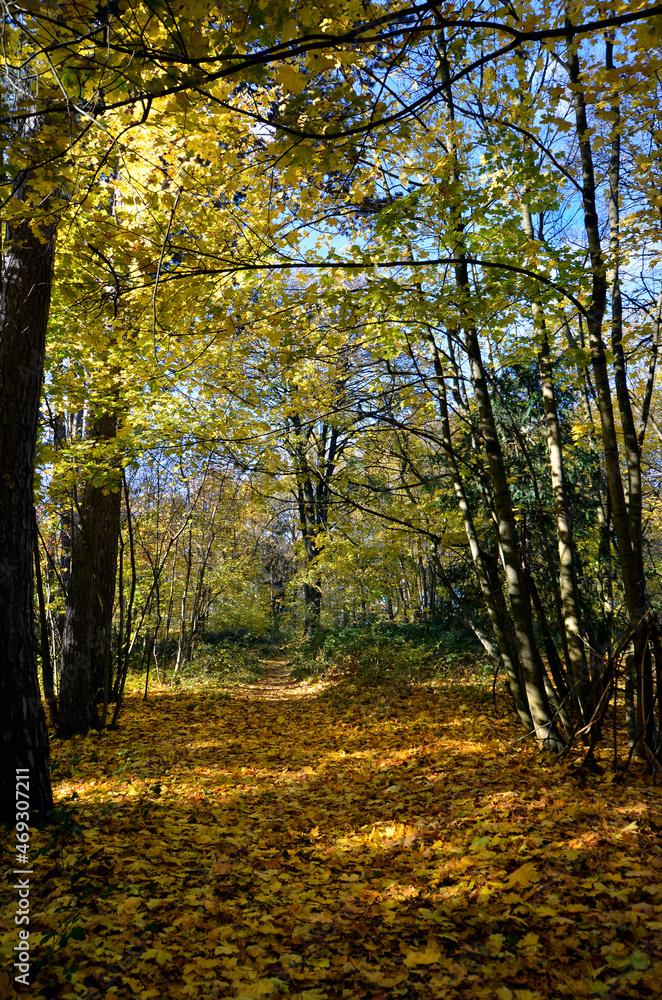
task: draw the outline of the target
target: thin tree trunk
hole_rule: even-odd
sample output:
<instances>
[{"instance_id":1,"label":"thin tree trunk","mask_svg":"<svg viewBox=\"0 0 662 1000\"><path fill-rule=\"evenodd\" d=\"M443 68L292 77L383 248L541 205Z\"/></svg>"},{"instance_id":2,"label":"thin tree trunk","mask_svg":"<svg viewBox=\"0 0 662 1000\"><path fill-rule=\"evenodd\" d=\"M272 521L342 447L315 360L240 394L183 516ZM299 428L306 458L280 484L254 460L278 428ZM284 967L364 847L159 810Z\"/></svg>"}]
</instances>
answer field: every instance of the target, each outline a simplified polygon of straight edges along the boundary
<instances>
[{"instance_id":1,"label":"thin tree trunk","mask_svg":"<svg viewBox=\"0 0 662 1000\"><path fill-rule=\"evenodd\" d=\"M628 472L627 502L633 561L639 590L645 592L643 560L642 517L642 485L640 448L627 380L627 369L623 345L623 307L620 278L619 258L620 250L620 108L617 98L612 103L612 137L609 167L609 212L611 265L608 272L611 300L611 337L616 394L622 429L625 456ZM606 70L613 71L613 42L607 38L606 45Z\"/></svg>"},{"instance_id":2,"label":"thin tree trunk","mask_svg":"<svg viewBox=\"0 0 662 1000\"><path fill-rule=\"evenodd\" d=\"M562 600L558 579L557 569L550 546L543 530L540 534L539 539L548 569L548 581L552 595L556 619L560 635L564 658L567 670L571 674ZM542 519L545 513L545 509L541 500L536 471L525 437L514 420L511 425L514 434L520 446L530 474L536 505Z\"/></svg>"},{"instance_id":3,"label":"thin tree trunk","mask_svg":"<svg viewBox=\"0 0 662 1000\"><path fill-rule=\"evenodd\" d=\"M183 657L185 645L186 629L186 605L188 596L192 566L192 528L190 527L189 532L185 579L181 598L180 615L180 623L177 654L174 670L174 678L178 679L183 665Z\"/></svg>"},{"instance_id":4,"label":"thin tree trunk","mask_svg":"<svg viewBox=\"0 0 662 1000\"><path fill-rule=\"evenodd\" d=\"M526 594L521 567L517 535L506 470L486 381L477 333L470 327L466 332L466 346L487 456L495 508L498 520L498 536L504 559L507 589L528 703L537 739L543 748L558 752L563 748L563 741L553 721L545 689L544 670L533 632L530 604ZM466 282L459 281L460 288L466 288Z\"/></svg>"},{"instance_id":5,"label":"thin tree trunk","mask_svg":"<svg viewBox=\"0 0 662 1000\"><path fill-rule=\"evenodd\" d=\"M580 604L576 568L576 555L573 536L572 521L567 495L561 433L548 337L541 305L534 301L531 306L539 347L538 361L541 379L543 406L546 424L548 454L555 512L559 557L559 587L563 610L563 622L568 661L572 679L572 696L584 725L592 715L589 672L580 622ZM534 240L532 220L528 206L524 202L522 206L523 228L528 239Z\"/></svg>"},{"instance_id":6,"label":"thin tree trunk","mask_svg":"<svg viewBox=\"0 0 662 1000\"><path fill-rule=\"evenodd\" d=\"M131 581L126 613L125 634L124 642L118 644L117 692L111 727L116 728L122 705L124 689L129 667L130 658L138 631L131 635L133 620L133 610L137 580L133 526L127 482L123 472L122 477L122 483L125 501L127 518L127 530L129 541L129 551L131 571Z\"/></svg>"},{"instance_id":7,"label":"thin tree trunk","mask_svg":"<svg viewBox=\"0 0 662 1000\"><path fill-rule=\"evenodd\" d=\"M185 658L184 662L189 663L192 656L193 641L201 619L205 576L211 555L215 537L214 523L221 500L220 494L211 512L210 521L210 534L203 557L199 562L191 618L191 625L186 644Z\"/></svg>"},{"instance_id":8,"label":"thin tree trunk","mask_svg":"<svg viewBox=\"0 0 662 1000\"><path fill-rule=\"evenodd\" d=\"M616 394L623 435L623 443L628 472L627 506L632 555L632 566L637 590L641 596L642 615L646 604L643 551L642 514L643 492L642 488L641 453L627 380L627 368L623 345L623 307L619 268L620 236L620 105L615 98L612 102L612 138L609 168L609 209L611 265L608 275L611 297L611 338ZM647 636L635 639L637 678L637 696L636 701L638 735L651 749L655 742L654 699L651 654ZM613 70L613 41L606 39L606 70Z\"/></svg>"},{"instance_id":9,"label":"thin tree trunk","mask_svg":"<svg viewBox=\"0 0 662 1000\"><path fill-rule=\"evenodd\" d=\"M468 625L471 630L482 645L485 652L499 667L503 666L503 661L499 651L484 633L480 627L466 611L461 607L462 603L461 599L455 592L450 582L446 576L439 558L434 556L438 576L451 600L452 614L461 626ZM529 728L533 728L531 722Z\"/></svg>"},{"instance_id":10,"label":"thin tree trunk","mask_svg":"<svg viewBox=\"0 0 662 1000\"><path fill-rule=\"evenodd\" d=\"M38 531L34 531L34 555L36 590L37 594L40 626L40 649L42 665L42 682L44 697L47 703L52 724L57 726L57 701L55 697L53 664L51 656L48 625L38 542ZM35 529L36 529L36 515L35 517Z\"/></svg>"},{"instance_id":11,"label":"thin tree trunk","mask_svg":"<svg viewBox=\"0 0 662 1000\"><path fill-rule=\"evenodd\" d=\"M504 460L495 421L481 354L477 330L468 319L464 329L464 349L469 361L471 380L478 411L487 457L496 514L499 542L504 558L506 585L528 705L536 738L542 747L557 752L563 748L563 740L554 722L545 690L544 670L534 635L530 604L525 591L518 546L518 540ZM450 229L453 242L454 271L461 311L467 309L470 299L470 287L464 246L462 217L457 200L450 208ZM447 57L444 31L441 27L438 36L439 69L450 129L446 150L453 163L457 160L453 137L454 106L450 70ZM454 164L451 168L451 182L458 184L458 173Z\"/></svg>"},{"instance_id":12,"label":"thin tree trunk","mask_svg":"<svg viewBox=\"0 0 662 1000\"><path fill-rule=\"evenodd\" d=\"M608 488L605 492L605 480L601 460L599 443L595 433L589 391L590 376L588 371L577 365L577 373L580 385L580 397L583 416L588 428L589 450L592 461L592 487L597 498L597 514L600 538L595 568L595 576L602 590L602 619L597 625L597 635L593 634L588 614L586 624L591 649L598 655L593 657L593 671L589 660L590 681L594 683L599 680L599 666L601 656L611 640L612 633L614 604L613 593L613 578L611 548L611 512ZM563 317L563 328L569 347L575 351L579 346L572 333L566 317Z\"/></svg>"},{"instance_id":13,"label":"thin tree trunk","mask_svg":"<svg viewBox=\"0 0 662 1000\"><path fill-rule=\"evenodd\" d=\"M626 443L630 489L634 489L632 513L628 510L620 467L617 433L602 329L606 308L608 285L597 211L595 174L576 44L570 36L567 48L567 63L572 90L576 129L583 176L582 189L585 227L592 271L591 301L587 316L591 357L601 424L607 477L628 621L634 633L635 661L637 672L637 739L642 745L637 752L645 754L643 744L652 742L653 704L648 704L650 653L645 622L647 604L641 554L640 486L637 482L638 457ZM620 392L627 423L629 400L623 361L617 360L622 348L620 341L622 319L620 294L617 273L612 279L612 339L616 338L614 360L617 396ZM617 241L618 213L618 179L619 147L616 141L612 147L610 167L610 233ZM630 430L624 425L624 437L630 437Z\"/></svg>"},{"instance_id":14,"label":"thin tree trunk","mask_svg":"<svg viewBox=\"0 0 662 1000\"><path fill-rule=\"evenodd\" d=\"M596 203L596 185L583 90L580 79L579 61L574 40L568 44L567 60L572 87L576 127L583 177L582 189L585 227L592 271L592 286L590 306L587 315L591 360L601 424L606 470L628 617L632 627L636 626L645 613L646 603L634 556L628 514L620 468L617 434L605 348L602 339L602 327L606 309L607 282Z\"/></svg>"},{"instance_id":15,"label":"thin tree trunk","mask_svg":"<svg viewBox=\"0 0 662 1000\"><path fill-rule=\"evenodd\" d=\"M442 443L444 447L446 464L451 476L480 589L495 637L501 661L505 672L516 709L526 730L531 732L534 727L526 695L520 681L519 666L506 630L506 624L501 613L494 593L490 576L467 499L464 483L456 458L452 440L443 367L434 336L430 331L428 338L432 350L438 391L437 402L440 417Z\"/></svg>"},{"instance_id":16,"label":"thin tree trunk","mask_svg":"<svg viewBox=\"0 0 662 1000\"><path fill-rule=\"evenodd\" d=\"M163 655L162 664L164 684L167 678L168 656L168 647L170 627L174 602L174 589L178 549L178 538L173 551L171 578L170 579L170 589L164 624Z\"/></svg>"}]
</instances>

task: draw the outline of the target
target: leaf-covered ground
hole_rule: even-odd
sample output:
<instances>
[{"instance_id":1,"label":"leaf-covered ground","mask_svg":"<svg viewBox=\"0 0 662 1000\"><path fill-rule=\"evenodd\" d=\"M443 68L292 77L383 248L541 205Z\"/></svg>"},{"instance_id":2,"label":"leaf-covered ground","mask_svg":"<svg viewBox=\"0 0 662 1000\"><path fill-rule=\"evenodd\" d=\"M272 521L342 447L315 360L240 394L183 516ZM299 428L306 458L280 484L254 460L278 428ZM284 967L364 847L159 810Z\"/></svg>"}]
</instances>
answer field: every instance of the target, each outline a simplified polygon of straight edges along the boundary
<instances>
[{"instance_id":1,"label":"leaf-covered ground","mask_svg":"<svg viewBox=\"0 0 662 1000\"><path fill-rule=\"evenodd\" d=\"M32 985L22 992L36 998L281 997L315 1000L410 998L553 1000L570 997L659 998L662 994L662 872L660 790L634 765L623 785L608 771L598 778L541 759L532 745L509 743L520 735L515 725L494 716L488 689L478 681L447 681L399 695L347 695L342 687L296 684L287 678L282 664L270 664L260 682L228 693L208 687L195 692L156 691L146 704L135 694L129 698L119 731L94 733L70 742L52 741L53 769L61 815L60 832L32 830ZM7 900L0 997L13 996L10 953L16 941L13 898Z\"/></svg>"}]
</instances>

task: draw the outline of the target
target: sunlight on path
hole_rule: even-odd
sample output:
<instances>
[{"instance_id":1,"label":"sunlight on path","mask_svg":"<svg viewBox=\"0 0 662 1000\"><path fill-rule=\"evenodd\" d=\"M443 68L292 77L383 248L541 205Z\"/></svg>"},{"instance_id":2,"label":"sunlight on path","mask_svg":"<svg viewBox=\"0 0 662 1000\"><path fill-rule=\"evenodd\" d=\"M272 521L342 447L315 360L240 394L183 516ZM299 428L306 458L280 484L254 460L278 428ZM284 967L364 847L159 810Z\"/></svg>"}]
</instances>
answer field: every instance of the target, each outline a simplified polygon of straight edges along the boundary
<instances>
[{"instance_id":1,"label":"sunlight on path","mask_svg":"<svg viewBox=\"0 0 662 1000\"><path fill-rule=\"evenodd\" d=\"M312 698L330 686L327 681L297 681L291 677L289 660L260 659L261 675L259 682L240 686L232 693L234 697L240 700L250 700L254 698L261 700L294 700Z\"/></svg>"}]
</instances>

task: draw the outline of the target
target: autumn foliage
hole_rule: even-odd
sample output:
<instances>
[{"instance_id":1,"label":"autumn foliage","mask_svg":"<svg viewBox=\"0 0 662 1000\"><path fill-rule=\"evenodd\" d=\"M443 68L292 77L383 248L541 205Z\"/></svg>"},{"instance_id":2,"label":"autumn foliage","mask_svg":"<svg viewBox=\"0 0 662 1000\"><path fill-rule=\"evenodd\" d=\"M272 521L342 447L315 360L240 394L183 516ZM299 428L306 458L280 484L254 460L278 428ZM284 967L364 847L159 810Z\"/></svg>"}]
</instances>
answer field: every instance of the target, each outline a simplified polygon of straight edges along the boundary
<instances>
[{"instance_id":1,"label":"autumn foliage","mask_svg":"<svg viewBox=\"0 0 662 1000\"><path fill-rule=\"evenodd\" d=\"M661 996L659 778L662 767L662 412L659 389L662 330L662 7L646 0L529 2L320 0L202 3L198 0L5 0L0 71L0 823L15 830L7 887L30 859L21 938L7 902L0 993L13 994L12 959L29 948L31 995L38 998L155 997L508 1000ZM290 642L289 664L267 647Z\"/></svg>"}]
</instances>

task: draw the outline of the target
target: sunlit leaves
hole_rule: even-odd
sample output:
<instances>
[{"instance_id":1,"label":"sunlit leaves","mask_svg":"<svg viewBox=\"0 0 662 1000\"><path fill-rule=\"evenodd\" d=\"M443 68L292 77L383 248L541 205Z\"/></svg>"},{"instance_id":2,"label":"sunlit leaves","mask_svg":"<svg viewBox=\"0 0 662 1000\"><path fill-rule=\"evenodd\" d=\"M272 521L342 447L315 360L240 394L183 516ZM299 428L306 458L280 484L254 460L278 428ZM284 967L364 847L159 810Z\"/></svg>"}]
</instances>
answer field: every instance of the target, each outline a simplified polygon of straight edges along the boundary
<instances>
[{"instance_id":1,"label":"sunlit leaves","mask_svg":"<svg viewBox=\"0 0 662 1000\"><path fill-rule=\"evenodd\" d=\"M130 700L121 730L53 745L53 762L58 801L66 805L61 840L50 845L47 831L33 831L33 843L42 849L32 881L40 890L34 954L60 957L36 972L32 992L43 997L54 975L63 989L122 996L225 994L275 998L287 990L293 997L397 996L412 992L423 998L539 998L554 993L580 996L618 990L626 996L655 997L661 967L654 945L658 929L658 794L643 774L630 773L630 786L543 766L532 747L510 753L511 724L492 716L487 686L446 681L430 691L364 693L292 684L279 664L264 663L264 681L228 694L212 687L176 695L161 688L153 701Z\"/></svg>"}]
</instances>

